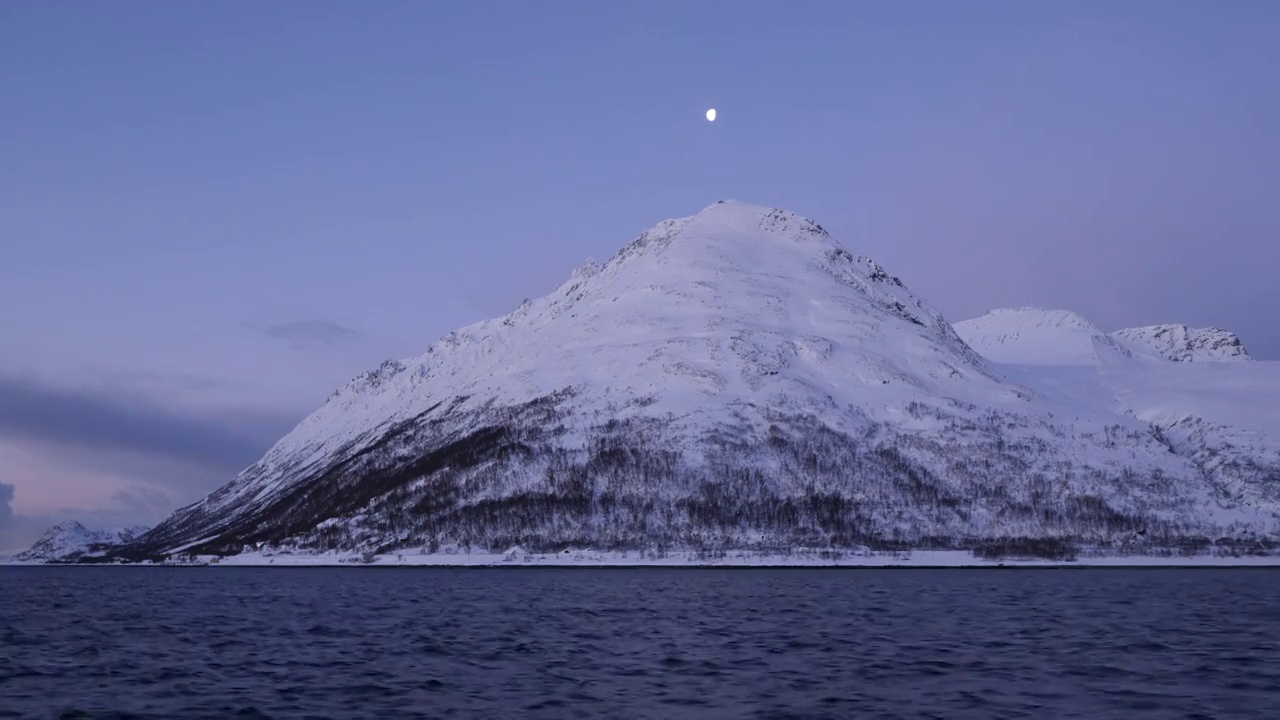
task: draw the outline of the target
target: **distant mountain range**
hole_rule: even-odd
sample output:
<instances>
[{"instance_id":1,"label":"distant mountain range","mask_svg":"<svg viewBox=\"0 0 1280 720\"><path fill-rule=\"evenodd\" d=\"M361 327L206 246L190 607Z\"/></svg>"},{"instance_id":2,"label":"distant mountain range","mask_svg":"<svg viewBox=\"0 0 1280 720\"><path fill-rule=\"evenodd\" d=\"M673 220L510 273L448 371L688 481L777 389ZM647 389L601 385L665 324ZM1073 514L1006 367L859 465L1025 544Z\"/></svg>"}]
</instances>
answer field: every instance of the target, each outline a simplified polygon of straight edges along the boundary
<instances>
[{"instance_id":1,"label":"distant mountain range","mask_svg":"<svg viewBox=\"0 0 1280 720\"><path fill-rule=\"evenodd\" d=\"M65 563L103 557L111 550L137 539L149 529L141 526L100 531L89 530L77 521L66 521L52 527L29 549L15 556L13 560L25 563Z\"/></svg>"},{"instance_id":2,"label":"distant mountain range","mask_svg":"<svg viewBox=\"0 0 1280 720\"><path fill-rule=\"evenodd\" d=\"M721 201L692 217L663 221L627 244L609 262L585 265L557 290L510 313L448 334L416 358L389 361L353 380L229 484L106 554L120 560L287 551L295 554L460 553L469 550L749 550L768 553L798 548L957 549L984 554L1271 553L1280 534L1280 363L1251 362L1239 340L1225 330L1159 326L1105 333L1074 313L1033 309L1001 310L953 326L883 267L846 249L817 224L785 210Z\"/></svg>"},{"instance_id":3,"label":"distant mountain range","mask_svg":"<svg viewBox=\"0 0 1280 720\"><path fill-rule=\"evenodd\" d=\"M1115 337L1144 352L1178 362L1227 361L1253 361L1240 340L1233 332L1219 328L1190 328L1184 325L1156 325L1146 327L1125 329L1114 333Z\"/></svg>"},{"instance_id":4,"label":"distant mountain range","mask_svg":"<svg viewBox=\"0 0 1280 720\"><path fill-rule=\"evenodd\" d=\"M1069 311L1034 308L997 309L977 318L956 324L956 330L966 342L989 359L1001 363L1048 365L1096 365L1122 362L1144 356L1179 362L1254 362L1239 339L1229 331L1218 328L1190 328L1184 325L1162 325L1125 329L1107 335L1080 315Z\"/></svg>"}]
</instances>

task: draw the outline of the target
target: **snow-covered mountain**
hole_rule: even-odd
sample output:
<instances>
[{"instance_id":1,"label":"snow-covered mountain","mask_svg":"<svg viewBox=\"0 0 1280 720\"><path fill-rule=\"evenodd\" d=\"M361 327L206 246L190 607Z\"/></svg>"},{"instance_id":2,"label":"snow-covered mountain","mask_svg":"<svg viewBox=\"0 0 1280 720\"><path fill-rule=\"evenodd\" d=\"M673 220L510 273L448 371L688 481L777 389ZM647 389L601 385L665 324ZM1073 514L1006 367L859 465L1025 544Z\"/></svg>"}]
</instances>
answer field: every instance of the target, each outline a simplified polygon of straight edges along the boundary
<instances>
[{"instance_id":1,"label":"snow-covered mountain","mask_svg":"<svg viewBox=\"0 0 1280 720\"><path fill-rule=\"evenodd\" d=\"M66 521L52 527L35 543L27 550L13 557L19 562L69 562L91 557L103 557L109 550L136 540L149 529L141 526L98 531L89 530L77 521Z\"/></svg>"},{"instance_id":2,"label":"snow-covered mountain","mask_svg":"<svg viewBox=\"0 0 1280 720\"><path fill-rule=\"evenodd\" d=\"M1193 461L1199 469L1232 502L1254 507L1273 507L1280 503L1280 404L1280 363L1251 361L1233 334L1224 330L1188 330L1183 326L1161 326L1118 331L1110 338L1075 313L1022 309L994 311L980 318L955 324L960 336L993 361L1010 364L1002 372L1045 395L1066 398L1092 412L1116 412L1135 417L1159 431L1174 452ZM1089 356L1083 349L1108 347L1104 340L1110 340L1124 352L1105 351ZM1250 362L1210 362L1228 359Z\"/></svg>"},{"instance_id":3,"label":"snow-covered mountain","mask_svg":"<svg viewBox=\"0 0 1280 720\"><path fill-rule=\"evenodd\" d=\"M978 318L956 323L955 329L962 339L986 358L1001 363L1044 365L1098 365L1122 362L1132 359L1133 352L1075 312L1026 307L994 310Z\"/></svg>"},{"instance_id":4,"label":"snow-covered mountain","mask_svg":"<svg viewBox=\"0 0 1280 720\"><path fill-rule=\"evenodd\" d=\"M1178 362L1237 361L1249 362L1253 360L1238 337L1230 331L1219 328L1192 328L1178 324L1167 324L1119 330L1112 335L1139 351Z\"/></svg>"},{"instance_id":5,"label":"snow-covered mountain","mask_svg":"<svg viewBox=\"0 0 1280 720\"><path fill-rule=\"evenodd\" d=\"M1229 487L1141 418L1049 386L1044 389L981 357L938 313L872 260L851 253L815 223L783 210L721 201L692 217L664 221L630 242L606 263L582 266L561 288L506 315L450 333L417 358L388 362L356 378L229 484L174 515L122 551L134 559L186 552L226 554L264 545L297 551L465 548L578 548L1021 547L1077 544L1158 549L1221 538L1234 544L1277 533L1277 506L1248 477ZM1112 338L1081 326L1079 357L1129 356Z\"/></svg>"}]
</instances>

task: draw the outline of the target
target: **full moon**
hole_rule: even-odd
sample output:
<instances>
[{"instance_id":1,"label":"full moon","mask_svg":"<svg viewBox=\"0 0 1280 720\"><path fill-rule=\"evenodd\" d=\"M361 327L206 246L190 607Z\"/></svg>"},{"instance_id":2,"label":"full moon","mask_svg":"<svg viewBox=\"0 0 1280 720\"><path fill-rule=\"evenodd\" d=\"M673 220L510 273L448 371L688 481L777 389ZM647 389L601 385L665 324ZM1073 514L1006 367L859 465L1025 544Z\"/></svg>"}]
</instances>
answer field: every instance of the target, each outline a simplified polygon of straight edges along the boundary
<instances>
[{"instance_id":1,"label":"full moon","mask_svg":"<svg viewBox=\"0 0 1280 720\"><path fill-rule=\"evenodd\" d=\"M717 115L716 110L713 108L707 110L705 114L707 121L714 121Z\"/></svg>"}]
</instances>

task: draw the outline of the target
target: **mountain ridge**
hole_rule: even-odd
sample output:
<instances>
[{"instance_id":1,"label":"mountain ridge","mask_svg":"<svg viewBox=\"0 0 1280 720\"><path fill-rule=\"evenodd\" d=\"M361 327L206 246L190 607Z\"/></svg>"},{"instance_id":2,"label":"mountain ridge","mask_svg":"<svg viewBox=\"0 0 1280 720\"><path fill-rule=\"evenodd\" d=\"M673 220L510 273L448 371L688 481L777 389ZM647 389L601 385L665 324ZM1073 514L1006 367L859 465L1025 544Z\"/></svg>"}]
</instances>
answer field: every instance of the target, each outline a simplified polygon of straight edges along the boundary
<instances>
[{"instance_id":1,"label":"mountain ridge","mask_svg":"<svg viewBox=\"0 0 1280 720\"><path fill-rule=\"evenodd\" d=\"M1144 352L1177 362L1250 362L1255 361L1236 334L1226 329L1215 327L1193 328L1180 324L1165 324L1124 329L1114 332L1113 336Z\"/></svg>"},{"instance_id":2,"label":"mountain ridge","mask_svg":"<svg viewBox=\"0 0 1280 720\"><path fill-rule=\"evenodd\" d=\"M72 562L97 557L103 557L113 548L129 543L144 534L149 529L144 526L136 526L95 531L89 529L77 521L69 520L54 525L27 550L15 555L13 559L19 562L40 563Z\"/></svg>"}]
</instances>

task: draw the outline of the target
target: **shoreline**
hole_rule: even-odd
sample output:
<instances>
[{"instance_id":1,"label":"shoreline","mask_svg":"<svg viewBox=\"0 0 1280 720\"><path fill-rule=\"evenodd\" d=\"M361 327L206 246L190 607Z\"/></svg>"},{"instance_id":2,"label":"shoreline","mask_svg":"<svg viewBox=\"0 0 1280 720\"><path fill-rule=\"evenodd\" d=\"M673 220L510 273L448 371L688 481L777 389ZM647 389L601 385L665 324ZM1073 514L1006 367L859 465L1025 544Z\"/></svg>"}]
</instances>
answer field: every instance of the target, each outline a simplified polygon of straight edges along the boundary
<instances>
[{"instance_id":1,"label":"shoreline","mask_svg":"<svg viewBox=\"0 0 1280 720\"><path fill-rule=\"evenodd\" d=\"M149 567L425 568L576 568L615 569L638 568L744 569L821 568L868 569L993 569L1026 568L1066 569L1103 568L1211 568L1280 567L1280 555L1238 557L1207 555L1177 556L1134 555L1118 556L1082 556L1070 561L1039 558L979 558L967 551L917 551L893 553L828 553L825 558L820 551L798 551L787 555L732 550L712 557L696 552L671 552L662 557L636 552L569 551L555 554L526 552L515 548L505 553L390 553L369 557L358 553L336 552L313 554L271 553L245 553L224 557L204 556L161 562L39 562L0 560L0 566Z\"/></svg>"}]
</instances>

